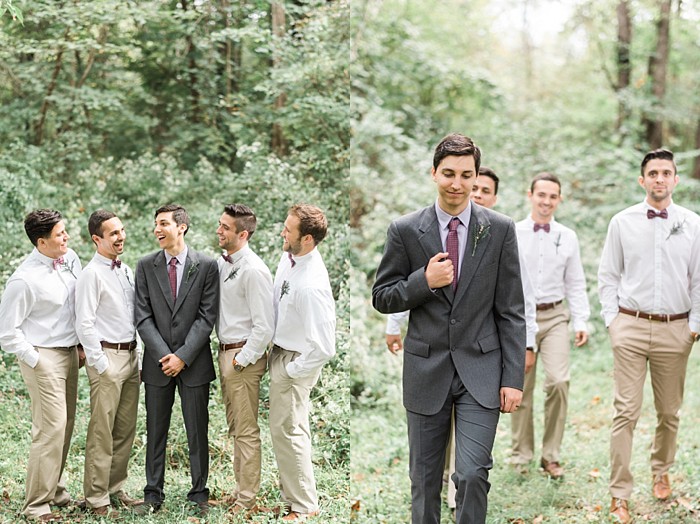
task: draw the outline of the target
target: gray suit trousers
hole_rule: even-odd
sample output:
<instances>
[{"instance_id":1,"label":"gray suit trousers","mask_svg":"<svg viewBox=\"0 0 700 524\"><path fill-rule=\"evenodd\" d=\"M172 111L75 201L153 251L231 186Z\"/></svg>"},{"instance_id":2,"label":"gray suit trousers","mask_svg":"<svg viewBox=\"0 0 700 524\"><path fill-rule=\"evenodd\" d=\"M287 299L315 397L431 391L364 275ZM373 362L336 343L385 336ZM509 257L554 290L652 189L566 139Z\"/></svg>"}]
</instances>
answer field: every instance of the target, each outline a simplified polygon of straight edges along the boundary
<instances>
[{"instance_id":1,"label":"gray suit trousers","mask_svg":"<svg viewBox=\"0 0 700 524\"><path fill-rule=\"evenodd\" d=\"M487 497L490 486L488 475L493 463L491 454L500 413L498 408L488 409L480 405L466 389L456 371L449 392L442 408L435 415L423 415L407 410L410 456L409 471L411 482L412 504L412 524L440 524L442 478L453 409L455 418L456 470L451 480L456 484L456 524L484 524L487 512Z\"/></svg>"}]
</instances>

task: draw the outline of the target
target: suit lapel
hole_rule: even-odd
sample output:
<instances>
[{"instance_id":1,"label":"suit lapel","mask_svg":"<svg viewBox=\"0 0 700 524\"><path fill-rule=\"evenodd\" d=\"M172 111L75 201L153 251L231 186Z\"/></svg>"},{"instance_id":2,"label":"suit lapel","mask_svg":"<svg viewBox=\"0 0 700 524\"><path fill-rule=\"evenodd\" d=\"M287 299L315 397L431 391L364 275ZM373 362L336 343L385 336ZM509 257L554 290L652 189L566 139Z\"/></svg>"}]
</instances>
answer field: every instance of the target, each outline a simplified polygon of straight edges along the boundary
<instances>
[{"instance_id":1,"label":"suit lapel","mask_svg":"<svg viewBox=\"0 0 700 524\"><path fill-rule=\"evenodd\" d=\"M168 276L167 265L165 262L165 255L164 251L162 251L154 257L154 272L162 292L168 305L172 311L174 307L174 302Z\"/></svg>"},{"instance_id":2,"label":"suit lapel","mask_svg":"<svg viewBox=\"0 0 700 524\"><path fill-rule=\"evenodd\" d=\"M472 207L465 251L462 255L460 273L455 304L459 302L464 296L490 242L491 237L490 230L491 225L488 218L481 207L472 203Z\"/></svg>"},{"instance_id":3,"label":"suit lapel","mask_svg":"<svg viewBox=\"0 0 700 524\"><path fill-rule=\"evenodd\" d=\"M173 315L175 315L183 303L195 279L196 279L199 266L199 260L196 253L192 250L188 249L182 280L181 281L173 311Z\"/></svg>"},{"instance_id":4,"label":"suit lapel","mask_svg":"<svg viewBox=\"0 0 700 524\"><path fill-rule=\"evenodd\" d=\"M430 206L421 213L419 228L420 233L418 239L425 254L428 259L443 251L443 249L437 216L434 206ZM448 300L452 302L454 298L454 292L452 286L446 286L438 290L443 293Z\"/></svg>"}]
</instances>

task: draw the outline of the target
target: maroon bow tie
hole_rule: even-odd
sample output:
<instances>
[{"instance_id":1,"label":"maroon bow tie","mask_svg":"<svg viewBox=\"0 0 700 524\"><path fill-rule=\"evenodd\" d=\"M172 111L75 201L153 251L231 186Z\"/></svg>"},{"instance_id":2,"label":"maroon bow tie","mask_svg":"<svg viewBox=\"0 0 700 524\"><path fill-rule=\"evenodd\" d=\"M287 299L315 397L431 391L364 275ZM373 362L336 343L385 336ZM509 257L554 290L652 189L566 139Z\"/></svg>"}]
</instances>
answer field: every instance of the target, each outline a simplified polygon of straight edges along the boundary
<instances>
[{"instance_id":1,"label":"maroon bow tie","mask_svg":"<svg viewBox=\"0 0 700 524\"><path fill-rule=\"evenodd\" d=\"M291 264L292 269L296 264L296 262L293 258L292 254L288 252L288 256Z\"/></svg>"},{"instance_id":2,"label":"maroon bow tie","mask_svg":"<svg viewBox=\"0 0 700 524\"><path fill-rule=\"evenodd\" d=\"M550 224L548 223L542 224L534 223L534 224L533 228L534 232L538 232L541 229L548 233L550 232Z\"/></svg>"},{"instance_id":3,"label":"maroon bow tie","mask_svg":"<svg viewBox=\"0 0 700 524\"><path fill-rule=\"evenodd\" d=\"M222 258L227 262L231 264L233 264L233 260L231 256L227 254L222 254Z\"/></svg>"},{"instance_id":4,"label":"maroon bow tie","mask_svg":"<svg viewBox=\"0 0 700 524\"><path fill-rule=\"evenodd\" d=\"M668 217L668 213L667 209L664 209L659 212L655 212L654 210L648 208L647 213L647 217L648 219L652 219L658 217L662 218L663 219L667 219Z\"/></svg>"},{"instance_id":5,"label":"maroon bow tie","mask_svg":"<svg viewBox=\"0 0 700 524\"><path fill-rule=\"evenodd\" d=\"M56 270L61 266L65 264L65 262L64 257L59 257L58 259L54 259L53 262L53 266L54 270Z\"/></svg>"},{"instance_id":6,"label":"maroon bow tie","mask_svg":"<svg viewBox=\"0 0 700 524\"><path fill-rule=\"evenodd\" d=\"M122 261L118 259L113 259L111 263L111 269L114 270L116 266L116 268L120 268L122 264Z\"/></svg>"}]
</instances>

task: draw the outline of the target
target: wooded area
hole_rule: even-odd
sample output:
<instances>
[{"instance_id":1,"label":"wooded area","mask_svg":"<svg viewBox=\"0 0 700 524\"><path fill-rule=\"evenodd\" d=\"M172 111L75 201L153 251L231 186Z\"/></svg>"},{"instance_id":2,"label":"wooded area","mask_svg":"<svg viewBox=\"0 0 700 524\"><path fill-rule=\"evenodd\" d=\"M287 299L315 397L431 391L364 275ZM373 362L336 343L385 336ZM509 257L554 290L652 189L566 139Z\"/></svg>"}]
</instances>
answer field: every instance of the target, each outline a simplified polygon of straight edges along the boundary
<instances>
[{"instance_id":1,"label":"wooded area","mask_svg":"<svg viewBox=\"0 0 700 524\"><path fill-rule=\"evenodd\" d=\"M40 206L58 209L65 215L71 246L86 264L95 251L87 233L87 218L95 209L106 208L120 215L128 235L123 259L134 268L140 257L159 248L152 234L154 210L163 203L176 202L186 207L193 222L186 241L194 248L218 256L215 228L225 203L247 203L258 215L258 228L250 245L274 271L282 249L280 234L289 205L302 201L318 205L327 212L330 233L320 247L331 277L338 312L337 355L326 368L314 394L312 429L322 512L329 521L343 522L347 513L349 453L348 421L349 403L345 366L348 327L347 242L349 143L349 2L345 0L236 1L232 0L103 0L83 3L70 0L0 0L0 249L0 288L31 248L22 227L25 213ZM24 492L24 475L30 437L29 399L15 358L3 353L0 364L4 378L0 383L0 438L9 444L0 463L0 476L5 495L0 506L0 522L15 522ZM232 488L232 445L227 437L220 393L216 385L212 388L210 437L212 462L210 487L216 497ZM185 435L172 424L168 478L174 478L172 506L157 521L179 522L187 518L185 490L175 485L187 480ZM79 414L68 467L70 490L78 497L82 490L82 458L89 406L87 378L81 377ZM279 500L275 465L267 431L267 382L262 389L261 413L265 454L262 498L268 506ZM141 407L128 489L135 496L143 489L145 412ZM209 521L230 522L225 511L213 514Z\"/></svg>"}]
</instances>

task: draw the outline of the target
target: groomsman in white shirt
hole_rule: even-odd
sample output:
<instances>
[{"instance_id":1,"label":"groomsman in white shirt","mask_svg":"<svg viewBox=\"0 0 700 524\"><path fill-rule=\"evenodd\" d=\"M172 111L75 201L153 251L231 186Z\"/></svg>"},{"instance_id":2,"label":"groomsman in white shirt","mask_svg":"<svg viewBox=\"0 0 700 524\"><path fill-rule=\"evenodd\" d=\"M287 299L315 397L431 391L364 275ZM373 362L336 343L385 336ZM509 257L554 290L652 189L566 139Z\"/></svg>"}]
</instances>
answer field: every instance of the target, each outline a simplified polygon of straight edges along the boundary
<instances>
[{"instance_id":1,"label":"groomsman in white shirt","mask_svg":"<svg viewBox=\"0 0 700 524\"><path fill-rule=\"evenodd\" d=\"M216 232L220 246L224 251L218 262L220 281L220 296L219 311L216 329L219 342L219 367L222 390L230 436L234 439L234 452L233 463L236 485L227 501L233 504L232 513L245 513L248 517L267 509L256 504L256 498L260 487L261 469L261 450L260 429L258 425L259 387L267 366L266 349L274 333L273 288L272 277L268 267L247 244L256 230L256 217L252 209L242 204L225 205Z\"/></svg>"},{"instance_id":2,"label":"groomsman in white shirt","mask_svg":"<svg viewBox=\"0 0 700 524\"><path fill-rule=\"evenodd\" d=\"M649 368L657 418L656 429L651 451L652 495L659 500L668 500L672 492L668 473L675 460L677 437L688 357L700 331L700 216L672 202L672 193L679 181L673 153L662 148L647 153L643 159L638 183L646 190L646 200L620 212L612 218L601 258L598 276L601 311L610 336L614 360L614 415L611 432L610 452L611 474L609 488L612 499L610 514L624 524L632 520L628 506L633 488L633 478L630 465L634 430L641 412L646 374Z\"/></svg>"},{"instance_id":3,"label":"groomsman in white shirt","mask_svg":"<svg viewBox=\"0 0 700 524\"><path fill-rule=\"evenodd\" d=\"M560 453L567 415L570 373L569 353L570 349L569 320L573 323L575 347L581 347L587 343L588 337L586 324L590 314L584 271L581 263L578 239L575 231L554 220L554 214L561 201L561 184L558 177L550 173L540 173L533 178L528 196L531 206L531 215L516 224L520 254L530 278L535 298L538 330L536 341L538 353L527 351L526 364L532 364L531 372L526 373L522 403L512 417L512 465L524 467L533 459L534 450L533 396L536 379L537 355L542 364L545 376L544 427L540 465L551 479L563 478L564 470L560 463Z\"/></svg>"},{"instance_id":4,"label":"groomsman in white shirt","mask_svg":"<svg viewBox=\"0 0 700 524\"><path fill-rule=\"evenodd\" d=\"M281 235L284 239L283 253L276 272L274 283L274 303L276 318L276 326L272 350L269 357L270 385L270 409L269 414L271 438L279 470L281 495L288 511L282 519L285 523L302 521L319 513L318 499L312 464L312 454L309 421L310 393L319 378L323 365L335 355L335 304L326 267L316 246L326 237L328 220L319 208L305 203L290 207Z\"/></svg>"},{"instance_id":5,"label":"groomsman in white shirt","mask_svg":"<svg viewBox=\"0 0 700 524\"><path fill-rule=\"evenodd\" d=\"M50 506L66 507L72 500L65 487L64 469L74 425L77 394L78 370L85 360L75 329L75 284L81 272L81 264L75 252L68 247L69 238L63 218L59 212L42 208L28 214L24 223L25 231L35 248L8 280L0 305L0 344L3 350L18 357L22 375L31 398L32 437L27 468L26 492L22 513L28 520L42 522L60 521L60 514L52 513Z\"/></svg>"},{"instance_id":6,"label":"groomsman in white shirt","mask_svg":"<svg viewBox=\"0 0 700 524\"><path fill-rule=\"evenodd\" d=\"M134 273L119 257L123 253L126 234L122 222L114 213L104 210L97 210L88 219L88 231L97 251L84 269L76 284L76 330L87 359L87 373L90 385L90 419L87 430L84 475L84 494L87 508L94 514L114 518L119 515L112 505L132 506L138 502L127 495L122 489L127 479L128 462L135 435L139 395L139 359L134 321Z\"/></svg>"}]
</instances>

